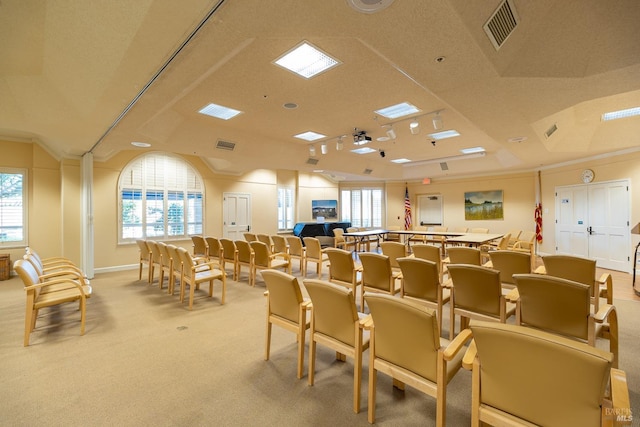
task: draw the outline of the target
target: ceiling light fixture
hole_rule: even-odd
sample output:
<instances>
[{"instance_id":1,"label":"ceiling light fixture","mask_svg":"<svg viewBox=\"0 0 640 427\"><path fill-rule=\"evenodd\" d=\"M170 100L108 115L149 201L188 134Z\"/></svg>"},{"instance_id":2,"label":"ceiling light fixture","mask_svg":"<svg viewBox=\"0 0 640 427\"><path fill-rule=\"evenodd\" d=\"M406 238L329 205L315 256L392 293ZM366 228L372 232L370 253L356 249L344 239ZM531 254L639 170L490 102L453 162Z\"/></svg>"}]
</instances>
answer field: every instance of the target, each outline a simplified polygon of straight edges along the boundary
<instances>
[{"instance_id":1,"label":"ceiling light fixture","mask_svg":"<svg viewBox=\"0 0 640 427\"><path fill-rule=\"evenodd\" d=\"M434 130L441 130L443 127L443 122L442 117L441 117L439 112L438 111L432 120L432 122Z\"/></svg>"},{"instance_id":2,"label":"ceiling light fixture","mask_svg":"<svg viewBox=\"0 0 640 427\"><path fill-rule=\"evenodd\" d=\"M418 134L420 129L419 128L419 123L417 120L413 120L410 124L409 126L411 134L414 135Z\"/></svg>"},{"instance_id":3,"label":"ceiling light fixture","mask_svg":"<svg viewBox=\"0 0 640 427\"><path fill-rule=\"evenodd\" d=\"M325 71L341 63L305 41L278 59L274 63L291 71L307 79Z\"/></svg>"},{"instance_id":4,"label":"ceiling light fixture","mask_svg":"<svg viewBox=\"0 0 640 427\"><path fill-rule=\"evenodd\" d=\"M328 150L328 147L326 143L324 142L320 145L321 151L321 152L323 155L327 154Z\"/></svg>"},{"instance_id":5,"label":"ceiling light fixture","mask_svg":"<svg viewBox=\"0 0 640 427\"><path fill-rule=\"evenodd\" d=\"M309 148L309 154L311 157L315 157L316 156L316 152L315 147L314 145L310 145Z\"/></svg>"},{"instance_id":6,"label":"ceiling light fixture","mask_svg":"<svg viewBox=\"0 0 640 427\"><path fill-rule=\"evenodd\" d=\"M336 149L337 151L341 151L343 148L343 142L342 137L339 137L337 140L336 145Z\"/></svg>"},{"instance_id":7,"label":"ceiling light fixture","mask_svg":"<svg viewBox=\"0 0 640 427\"><path fill-rule=\"evenodd\" d=\"M387 128L386 133L388 137L388 138L393 140L396 139L396 135L395 131L391 125L388 125Z\"/></svg>"}]
</instances>

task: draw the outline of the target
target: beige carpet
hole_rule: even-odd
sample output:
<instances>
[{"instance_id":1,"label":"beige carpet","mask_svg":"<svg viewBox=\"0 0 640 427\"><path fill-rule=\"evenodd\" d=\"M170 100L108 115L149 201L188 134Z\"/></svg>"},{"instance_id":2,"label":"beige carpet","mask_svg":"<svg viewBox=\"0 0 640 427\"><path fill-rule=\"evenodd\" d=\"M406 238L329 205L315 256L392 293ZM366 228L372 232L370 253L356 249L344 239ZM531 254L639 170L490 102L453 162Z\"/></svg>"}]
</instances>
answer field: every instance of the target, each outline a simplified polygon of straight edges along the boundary
<instances>
[{"instance_id":1,"label":"beige carpet","mask_svg":"<svg viewBox=\"0 0 640 427\"><path fill-rule=\"evenodd\" d=\"M367 425L367 356L364 360L362 410L359 415L352 412L352 361L336 362L334 352L319 346L315 386L309 388L306 377L296 380L296 346L294 335L274 326L271 361L263 361L265 320L264 284L259 277L256 288L248 287L246 270L239 282L228 281L227 305L219 305L220 286L216 287L213 301L206 297L205 288L197 293L192 313L174 297L137 279L137 270L98 275L93 281L94 293L88 304L86 336L79 336L79 315L75 304L44 312L31 339L31 347L22 347L25 298L22 283L16 278L0 283L1 358L0 425L23 426L41 425L54 426L205 426L291 425L336 426ZM408 387L404 393L392 388L390 378L378 375L377 426L435 426L435 400ZM640 303L616 299L621 325L620 367L627 372L636 426L640 417ZM462 369L448 387L447 424L453 426L469 425L471 373Z\"/></svg>"}]
</instances>

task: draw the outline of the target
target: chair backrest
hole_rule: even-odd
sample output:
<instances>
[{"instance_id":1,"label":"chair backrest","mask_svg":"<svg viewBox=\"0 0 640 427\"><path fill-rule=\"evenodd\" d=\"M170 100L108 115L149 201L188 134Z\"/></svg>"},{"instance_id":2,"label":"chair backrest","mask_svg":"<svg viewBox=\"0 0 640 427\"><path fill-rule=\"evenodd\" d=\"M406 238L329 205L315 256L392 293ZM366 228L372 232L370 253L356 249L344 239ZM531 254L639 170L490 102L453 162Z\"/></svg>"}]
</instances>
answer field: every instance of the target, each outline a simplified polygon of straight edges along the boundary
<instances>
[{"instance_id":1,"label":"chair backrest","mask_svg":"<svg viewBox=\"0 0 640 427\"><path fill-rule=\"evenodd\" d=\"M471 228L470 232L472 233L487 234L489 231L489 229L487 228Z\"/></svg>"},{"instance_id":2,"label":"chair backrest","mask_svg":"<svg viewBox=\"0 0 640 427\"><path fill-rule=\"evenodd\" d=\"M468 232L468 227L454 227L450 230L453 232L460 233L464 233Z\"/></svg>"},{"instance_id":3,"label":"chair backrest","mask_svg":"<svg viewBox=\"0 0 640 427\"><path fill-rule=\"evenodd\" d=\"M521 230L517 230L513 229L515 230L510 230L509 235L510 233L509 246L513 246L518 239L519 239L520 235L522 232Z\"/></svg>"},{"instance_id":4,"label":"chair backrest","mask_svg":"<svg viewBox=\"0 0 640 427\"><path fill-rule=\"evenodd\" d=\"M584 340L588 339L588 327L590 311L590 287L585 284L556 277L538 274L517 274L513 276L520 296L519 303L520 307L519 316L521 324L565 335L579 338Z\"/></svg>"},{"instance_id":5,"label":"chair backrest","mask_svg":"<svg viewBox=\"0 0 640 427\"><path fill-rule=\"evenodd\" d=\"M24 259L17 259L14 264L14 269L18 274L23 282L25 288L39 283L39 277L38 273L36 269L32 263ZM40 291L40 287L35 290L36 296Z\"/></svg>"},{"instance_id":6,"label":"chair backrest","mask_svg":"<svg viewBox=\"0 0 640 427\"><path fill-rule=\"evenodd\" d=\"M503 284L515 284L513 277L514 274L527 274L531 273L531 254L527 253L507 250L501 250L499 251L493 251L489 252L492 268L500 272L500 279Z\"/></svg>"},{"instance_id":7,"label":"chair backrest","mask_svg":"<svg viewBox=\"0 0 640 427\"><path fill-rule=\"evenodd\" d=\"M159 250L163 267L169 268L172 266L172 262L171 257L168 251L167 245L163 242L157 242L157 246Z\"/></svg>"},{"instance_id":8,"label":"chair backrest","mask_svg":"<svg viewBox=\"0 0 640 427\"><path fill-rule=\"evenodd\" d=\"M347 230L348 233L357 232L358 230L358 228L356 227L348 227Z\"/></svg>"},{"instance_id":9,"label":"chair backrest","mask_svg":"<svg viewBox=\"0 0 640 427\"><path fill-rule=\"evenodd\" d=\"M321 280L305 279L303 283L311 299L313 306L312 312L314 324L315 332L332 338L351 346L355 347L356 329L355 325L359 318L354 296L352 290Z\"/></svg>"},{"instance_id":10,"label":"chair backrest","mask_svg":"<svg viewBox=\"0 0 640 427\"><path fill-rule=\"evenodd\" d=\"M332 280L332 279L344 282L352 282L355 265L351 252L337 248L327 248L326 252L329 259L329 279Z\"/></svg>"},{"instance_id":11,"label":"chair backrest","mask_svg":"<svg viewBox=\"0 0 640 427\"><path fill-rule=\"evenodd\" d=\"M220 243L219 239L218 239L214 237L206 237L205 240L207 244L208 248L208 257L211 258L219 259L221 257L221 253L222 247Z\"/></svg>"},{"instance_id":12,"label":"chair backrest","mask_svg":"<svg viewBox=\"0 0 640 427\"><path fill-rule=\"evenodd\" d=\"M270 236L266 234L257 234L256 236L258 241L265 243L269 248L271 248L273 243L272 242Z\"/></svg>"},{"instance_id":13,"label":"chair backrest","mask_svg":"<svg viewBox=\"0 0 640 427\"><path fill-rule=\"evenodd\" d=\"M289 254L295 256L299 257L302 256L303 252L303 248L301 239L297 236L287 236L286 238L289 249Z\"/></svg>"},{"instance_id":14,"label":"chair backrest","mask_svg":"<svg viewBox=\"0 0 640 427\"><path fill-rule=\"evenodd\" d=\"M447 249L449 259L451 264L464 264L481 265L481 253L480 249L461 246L457 247L452 247Z\"/></svg>"},{"instance_id":15,"label":"chair backrest","mask_svg":"<svg viewBox=\"0 0 640 427\"><path fill-rule=\"evenodd\" d=\"M321 255L321 246L320 242L317 238L311 237L304 237L303 239L306 249L306 255L308 259L320 259Z\"/></svg>"},{"instance_id":16,"label":"chair backrest","mask_svg":"<svg viewBox=\"0 0 640 427\"><path fill-rule=\"evenodd\" d=\"M145 240L139 239L137 239L136 242L139 249L140 257L141 260L145 260L149 261L150 257L150 251Z\"/></svg>"},{"instance_id":17,"label":"chair backrest","mask_svg":"<svg viewBox=\"0 0 640 427\"><path fill-rule=\"evenodd\" d=\"M423 244L415 244L411 246L413 253L415 257L431 261L440 264L441 262L441 249L435 245Z\"/></svg>"},{"instance_id":18,"label":"chair backrest","mask_svg":"<svg viewBox=\"0 0 640 427\"><path fill-rule=\"evenodd\" d=\"M388 241L386 242L381 242L380 245L383 254L389 257L390 261L392 267L399 268L397 261L397 258L406 257L406 245L400 242Z\"/></svg>"},{"instance_id":19,"label":"chair backrest","mask_svg":"<svg viewBox=\"0 0 640 427\"><path fill-rule=\"evenodd\" d=\"M510 239L510 233L507 233L502 236L499 240L496 246L497 250L507 250Z\"/></svg>"},{"instance_id":20,"label":"chair backrest","mask_svg":"<svg viewBox=\"0 0 640 427\"><path fill-rule=\"evenodd\" d=\"M381 290L387 292L392 292L394 284L393 275L390 257L386 255L369 252L364 252L359 255L363 270L362 275L362 281L364 286ZM386 242L390 244L394 242Z\"/></svg>"},{"instance_id":21,"label":"chair backrest","mask_svg":"<svg viewBox=\"0 0 640 427\"><path fill-rule=\"evenodd\" d=\"M197 256L206 256L208 252L208 250L207 245L204 237L199 235L193 235L195 236L191 236L191 237L193 244L193 254Z\"/></svg>"},{"instance_id":22,"label":"chair backrest","mask_svg":"<svg viewBox=\"0 0 640 427\"><path fill-rule=\"evenodd\" d=\"M403 286L401 296L407 296L427 300L433 302L437 302L438 292L440 285L438 265L434 262L418 258L405 257L398 259L403 278Z\"/></svg>"},{"instance_id":23,"label":"chair backrest","mask_svg":"<svg viewBox=\"0 0 640 427\"><path fill-rule=\"evenodd\" d=\"M465 264L449 264L448 271L453 283L453 290L455 306L478 313L496 316L500 314L500 299L502 295L502 291L499 271L481 266Z\"/></svg>"},{"instance_id":24,"label":"chair backrest","mask_svg":"<svg viewBox=\"0 0 640 427\"><path fill-rule=\"evenodd\" d=\"M272 235L271 239L273 243L273 252L276 253L288 253L288 246L287 241L284 236L276 235Z\"/></svg>"},{"instance_id":25,"label":"chair backrest","mask_svg":"<svg viewBox=\"0 0 640 427\"><path fill-rule=\"evenodd\" d=\"M340 244L346 242L346 240L344 236L344 230L340 228L335 228L334 230L333 228L334 240L334 244L336 247Z\"/></svg>"},{"instance_id":26,"label":"chair backrest","mask_svg":"<svg viewBox=\"0 0 640 427\"><path fill-rule=\"evenodd\" d=\"M531 231L522 231L519 236L517 242L521 242L519 244L521 249L529 249L533 244L536 236L535 232Z\"/></svg>"},{"instance_id":27,"label":"chair backrest","mask_svg":"<svg viewBox=\"0 0 640 427\"><path fill-rule=\"evenodd\" d=\"M266 243L259 241L248 242L254 253L254 265L257 267L269 267L271 259L270 258L270 250Z\"/></svg>"},{"instance_id":28,"label":"chair backrest","mask_svg":"<svg viewBox=\"0 0 640 427\"><path fill-rule=\"evenodd\" d=\"M182 270L182 260L180 255L178 252L178 247L172 244L168 244L166 248L168 254L171 258L173 262L173 272L176 273L180 273Z\"/></svg>"},{"instance_id":29,"label":"chair backrest","mask_svg":"<svg viewBox=\"0 0 640 427\"><path fill-rule=\"evenodd\" d=\"M303 298L299 283L296 277L281 271L268 269L261 272L269 295L269 309L270 313L295 323L298 323L299 306L303 302Z\"/></svg>"},{"instance_id":30,"label":"chair backrest","mask_svg":"<svg viewBox=\"0 0 640 427\"><path fill-rule=\"evenodd\" d=\"M448 227L446 226L434 226L433 229L434 232L444 232L448 231Z\"/></svg>"},{"instance_id":31,"label":"chair backrest","mask_svg":"<svg viewBox=\"0 0 640 427\"><path fill-rule=\"evenodd\" d=\"M564 255L547 255L542 257L547 276L548 275L565 279L593 286L596 276L596 261L589 259L580 257Z\"/></svg>"},{"instance_id":32,"label":"chair backrest","mask_svg":"<svg viewBox=\"0 0 640 427\"><path fill-rule=\"evenodd\" d=\"M244 238L247 242L256 241L257 239L256 235L253 233L246 232L242 234Z\"/></svg>"},{"instance_id":33,"label":"chair backrest","mask_svg":"<svg viewBox=\"0 0 640 427\"><path fill-rule=\"evenodd\" d=\"M601 426L602 403L609 380L613 357L611 353L544 332L514 325L484 322L473 322L470 327L476 344L478 370L474 365L474 375L478 374L477 381L480 388L471 406L486 405L536 425L557 426ZM514 369L504 369L510 365Z\"/></svg>"},{"instance_id":34,"label":"chair backrest","mask_svg":"<svg viewBox=\"0 0 640 427\"><path fill-rule=\"evenodd\" d=\"M375 326L374 351L374 357L383 359L398 366L413 372L433 382L437 382L437 352L441 345L438 325L434 311L409 301L383 294L371 293L365 293L365 299L368 306Z\"/></svg>"},{"instance_id":35,"label":"chair backrest","mask_svg":"<svg viewBox=\"0 0 640 427\"><path fill-rule=\"evenodd\" d=\"M235 261L236 251L236 246L233 240L222 238L220 242L223 248L223 256L225 260L234 261Z\"/></svg>"},{"instance_id":36,"label":"chair backrest","mask_svg":"<svg viewBox=\"0 0 640 427\"><path fill-rule=\"evenodd\" d=\"M147 240L147 245L151 253L151 261L155 264L160 265L161 263L161 256L159 248L157 246L157 242L153 240Z\"/></svg>"},{"instance_id":37,"label":"chair backrest","mask_svg":"<svg viewBox=\"0 0 640 427\"><path fill-rule=\"evenodd\" d=\"M177 251L183 265L183 275L188 279L192 279L192 268L195 264L192 257L190 252L184 248L178 246Z\"/></svg>"},{"instance_id":38,"label":"chair backrest","mask_svg":"<svg viewBox=\"0 0 640 427\"><path fill-rule=\"evenodd\" d=\"M252 243L245 240L238 240L234 242L237 250L238 261L244 264L248 264L251 262L252 248L249 243Z\"/></svg>"}]
</instances>

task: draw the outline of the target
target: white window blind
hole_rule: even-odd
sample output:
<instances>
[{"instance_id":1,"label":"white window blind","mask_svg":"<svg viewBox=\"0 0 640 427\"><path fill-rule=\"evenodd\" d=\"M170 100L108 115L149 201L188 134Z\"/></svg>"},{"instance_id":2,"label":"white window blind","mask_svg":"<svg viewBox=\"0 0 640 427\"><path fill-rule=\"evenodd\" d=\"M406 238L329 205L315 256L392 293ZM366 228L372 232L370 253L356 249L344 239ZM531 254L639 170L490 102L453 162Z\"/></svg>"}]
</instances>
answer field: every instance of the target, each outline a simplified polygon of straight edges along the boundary
<instances>
[{"instance_id":1,"label":"white window blind","mask_svg":"<svg viewBox=\"0 0 640 427\"><path fill-rule=\"evenodd\" d=\"M294 204L295 206L294 192L293 188L285 187L278 187L278 231L293 230L294 220Z\"/></svg>"},{"instance_id":2,"label":"white window blind","mask_svg":"<svg viewBox=\"0 0 640 427\"><path fill-rule=\"evenodd\" d=\"M26 173L25 171L0 168L0 247L20 246L25 245L27 240L26 233L27 216L26 201Z\"/></svg>"},{"instance_id":3,"label":"white window blind","mask_svg":"<svg viewBox=\"0 0 640 427\"><path fill-rule=\"evenodd\" d=\"M379 188L353 188L351 189L345 189L341 190L341 220L350 222L353 227L382 227L383 197L383 190Z\"/></svg>"}]
</instances>

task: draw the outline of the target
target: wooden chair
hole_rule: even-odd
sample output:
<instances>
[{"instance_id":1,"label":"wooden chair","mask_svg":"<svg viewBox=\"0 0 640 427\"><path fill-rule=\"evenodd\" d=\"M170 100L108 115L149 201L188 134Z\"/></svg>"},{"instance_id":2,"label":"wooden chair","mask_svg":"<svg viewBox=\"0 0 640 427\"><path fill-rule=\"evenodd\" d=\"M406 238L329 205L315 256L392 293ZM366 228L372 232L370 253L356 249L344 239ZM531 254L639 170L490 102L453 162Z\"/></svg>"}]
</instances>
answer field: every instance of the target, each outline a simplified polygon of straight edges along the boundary
<instances>
[{"instance_id":1,"label":"wooden chair","mask_svg":"<svg viewBox=\"0 0 640 427\"><path fill-rule=\"evenodd\" d=\"M509 231L510 237L507 248L511 249L519 239L522 232L522 230L521 230L514 229Z\"/></svg>"},{"instance_id":2,"label":"wooden chair","mask_svg":"<svg viewBox=\"0 0 640 427\"><path fill-rule=\"evenodd\" d=\"M431 236L425 236L424 243L429 244L434 244L440 246L443 254L445 253L446 236L433 235ZM431 231L438 232L444 232L448 231L448 227L444 226L433 226Z\"/></svg>"},{"instance_id":3,"label":"wooden chair","mask_svg":"<svg viewBox=\"0 0 640 427\"><path fill-rule=\"evenodd\" d=\"M480 249L461 246L459 247L455 247L449 248L448 253L448 257L442 262L445 264L462 264L481 265L481 253Z\"/></svg>"},{"instance_id":4,"label":"wooden chair","mask_svg":"<svg viewBox=\"0 0 640 427\"><path fill-rule=\"evenodd\" d=\"M311 326L306 313L311 310L311 302L303 298L299 282L295 276L276 270L263 270L262 274L267 290L264 294L267 298L267 318L266 327L265 360L269 360L270 355L271 335L272 325L276 325L296 334L298 346L297 378L302 378L303 367L304 363L305 332Z\"/></svg>"},{"instance_id":5,"label":"wooden chair","mask_svg":"<svg viewBox=\"0 0 640 427\"><path fill-rule=\"evenodd\" d=\"M363 313L365 310L365 304L364 295L365 291L371 293L384 293L393 296L401 292L401 287L402 275L399 267L395 272L392 266L390 257L383 254L368 252L360 253L360 260L362 264L362 270L361 303L360 308ZM395 242L382 242L385 243L397 243Z\"/></svg>"},{"instance_id":6,"label":"wooden chair","mask_svg":"<svg viewBox=\"0 0 640 427\"><path fill-rule=\"evenodd\" d=\"M522 231L519 236L517 241L513 245L510 249L512 250L524 252L531 254L532 264L532 269L535 269L535 240L536 236L535 232L529 231Z\"/></svg>"},{"instance_id":7,"label":"wooden chair","mask_svg":"<svg viewBox=\"0 0 640 427\"><path fill-rule=\"evenodd\" d=\"M343 249L333 248L324 249L329 261L329 268L328 281L351 289L355 296L357 293L357 286L362 284L362 280L361 273L362 269L361 265L357 265L354 260L351 252Z\"/></svg>"},{"instance_id":8,"label":"wooden chair","mask_svg":"<svg viewBox=\"0 0 640 427\"><path fill-rule=\"evenodd\" d=\"M592 312L590 303L591 295L591 287L586 284L551 276L536 274L515 274L514 278L517 288L507 297L511 300L516 302L516 324L533 327L587 342L590 346L595 346L597 337L602 337L609 340L609 351L614 354L613 365L614 369L618 367L618 321L615 306L603 303L596 314Z\"/></svg>"},{"instance_id":9,"label":"wooden chair","mask_svg":"<svg viewBox=\"0 0 640 427\"><path fill-rule=\"evenodd\" d=\"M173 266L173 259L169 253L168 250L167 244L158 241L156 246L159 251L161 259L161 265L159 281L159 289L163 289L165 272L167 276L168 286L169 289L171 282L172 278Z\"/></svg>"},{"instance_id":10,"label":"wooden chair","mask_svg":"<svg viewBox=\"0 0 640 427\"><path fill-rule=\"evenodd\" d=\"M89 283L85 273L78 267L69 260L65 258L59 258L58 261L50 262L45 265L39 255L28 247L26 249L26 253L23 258L33 264L39 276L40 282L41 282L55 278L69 278L73 280L77 280L85 283Z\"/></svg>"},{"instance_id":11,"label":"wooden chair","mask_svg":"<svg viewBox=\"0 0 640 427\"><path fill-rule=\"evenodd\" d=\"M249 242L254 254L253 267L251 273L250 284L255 287L257 271L261 271L269 269L282 269L291 274L291 264L287 254L277 254L278 255L285 255L285 258L276 258L276 254L271 254L270 248L263 242L259 241Z\"/></svg>"},{"instance_id":12,"label":"wooden chair","mask_svg":"<svg viewBox=\"0 0 640 427\"><path fill-rule=\"evenodd\" d=\"M394 233L394 231L400 231L402 230L401 226L393 225L388 225L387 228L388 234L387 232L383 240L388 241L401 242L401 237L399 233Z\"/></svg>"},{"instance_id":13,"label":"wooden chair","mask_svg":"<svg viewBox=\"0 0 640 427\"><path fill-rule=\"evenodd\" d=\"M485 234L489 233L489 229L488 228L478 227L476 228L471 228L469 232L471 233L478 234Z\"/></svg>"},{"instance_id":14,"label":"wooden chair","mask_svg":"<svg viewBox=\"0 0 640 427\"><path fill-rule=\"evenodd\" d=\"M172 244L167 244L167 251L172 261L172 271L171 275L169 279L168 295L174 295L176 282L180 283L180 286L182 286L182 282L180 281L183 275L183 268L182 259L178 251L178 247Z\"/></svg>"},{"instance_id":15,"label":"wooden chair","mask_svg":"<svg viewBox=\"0 0 640 427\"><path fill-rule=\"evenodd\" d=\"M312 262L316 263L316 269L317 279L321 278L322 274L322 267L323 263L328 262L328 257L325 250L322 249L320 242L317 238L311 237L304 237L303 239L305 247L305 260L304 273L303 277L306 277L306 273L308 272L308 263Z\"/></svg>"},{"instance_id":16,"label":"wooden chair","mask_svg":"<svg viewBox=\"0 0 640 427\"><path fill-rule=\"evenodd\" d=\"M384 373L393 378L394 387L404 390L404 385L407 384L426 394L436 398L436 426L446 426L446 386L462 366L464 344L470 338L462 335L452 342L440 338L438 331L438 322L432 310L408 300L395 298L382 294L371 294L367 292L364 297L370 309L373 322L373 330L370 341L369 358L368 421L373 424L375 420L377 385L377 371ZM397 409L395 404L390 406L390 411Z\"/></svg>"},{"instance_id":17,"label":"wooden chair","mask_svg":"<svg viewBox=\"0 0 640 427\"><path fill-rule=\"evenodd\" d=\"M141 280L142 276L143 265L146 265L148 270L147 273L147 280L150 281L150 271L151 254L148 246L147 245L146 241L141 239L137 239L136 241L139 251L139 280Z\"/></svg>"},{"instance_id":18,"label":"wooden chair","mask_svg":"<svg viewBox=\"0 0 640 427\"><path fill-rule=\"evenodd\" d=\"M41 282L33 264L26 260L21 259L14 262L14 268L23 282L25 288L26 294L25 329L24 336L24 346L29 346L30 335L35 328L38 315L40 309L46 307L50 307L70 302L78 301L81 316L80 323L82 336L85 332L86 308L86 301L92 294L92 287L80 280L73 280L69 278L52 279Z\"/></svg>"},{"instance_id":19,"label":"wooden chair","mask_svg":"<svg viewBox=\"0 0 640 427\"><path fill-rule=\"evenodd\" d=\"M205 242L206 240L208 250L207 253L207 259L217 261L218 263L222 263L223 257L223 252L222 246L218 238L208 236L210 237L205 237Z\"/></svg>"},{"instance_id":20,"label":"wooden chair","mask_svg":"<svg viewBox=\"0 0 640 427\"><path fill-rule=\"evenodd\" d=\"M500 278L503 288L515 288L515 283L514 274L527 274L531 273L531 265L530 254L522 252L507 250L489 252L490 261L482 265L488 268L492 268L500 272Z\"/></svg>"},{"instance_id":21,"label":"wooden chair","mask_svg":"<svg viewBox=\"0 0 640 427\"><path fill-rule=\"evenodd\" d=\"M289 249L287 241L284 236L276 235L271 235L271 240L273 243L273 248L272 252L275 257L285 258L289 258Z\"/></svg>"},{"instance_id":22,"label":"wooden chair","mask_svg":"<svg viewBox=\"0 0 640 427\"><path fill-rule=\"evenodd\" d=\"M426 235L418 234L420 235L415 235L409 238L409 242L411 243L415 242L416 243L420 243L425 244L426 242L427 237ZM411 228L415 231L428 231L429 228L426 226L416 225Z\"/></svg>"},{"instance_id":23,"label":"wooden chair","mask_svg":"<svg viewBox=\"0 0 640 427\"><path fill-rule=\"evenodd\" d=\"M247 242L256 241L258 240L256 234L248 232L246 232L242 234L244 238Z\"/></svg>"},{"instance_id":24,"label":"wooden chair","mask_svg":"<svg viewBox=\"0 0 640 427\"><path fill-rule=\"evenodd\" d=\"M265 243L271 252L273 252L273 243L270 236L266 234L257 234L256 236L258 241Z\"/></svg>"},{"instance_id":25,"label":"wooden chair","mask_svg":"<svg viewBox=\"0 0 640 427\"><path fill-rule=\"evenodd\" d=\"M234 241L230 239L222 238L220 242L223 249L223 258L221 264L222 269L226 271L228 262L232 265L232 270L233 272L232 277L234 281L237 280L237 271L238 267L237 256L237 249Z\"/></svg>"},{"instance_id":26,"label":"wooden chair","mask_svg":"<svg viewBox=\"0 0 640 427\"><path fill-rule=\"evenodd\" d=\"M199 235L190 236L193 243L193 257L207 258L208 254L208 249L206 241L204 237Z\"/></svg>"},{"instance_id":27,"label":"wooden chair","mask_svg":"<svg viewBox=\"0 0 640 427\"><path fill-rule=\"evenodd\" d=\"M388 256L391 264L391 267L398 272L400 268L397 262L398 258L406 257L407 255L406 245L400 242L381 242L380 247L384 255Z\"/></svg>"},{"instance_id":28,"label":"wooden chair","mask_svg":"<svg viewBox=\"0 0 640 427\"><path fill-rule=\"evenodd\" d=\"M289 250L290 259L299 259L299 269L302 277L306 277L305 265L306 267L305 256L305 248L302 244L302 240L297 236L287 236L286 238Z\"/></svg>"},{"instance_id":29,"label":"wooden chair","mask_svg":"<svg viewBox=\"0 0 640 427\"><path fill-rule=\"evenodd\" d=\"M157 268L160 272L162 269L162 263L160 250L157 246L157 242L153 240L147 240L147 244L149 248L151 255L150 260L151 258L150 269L149 280L149 284L153 283L155 276L155 272Z\"/></svg>"},{"instance_id":30,"label":"wooden chair","mask_svg":"<svg viewBox=\"0 0 640 427\"><path fill-rule=\"evenodd\" d=\"M479 248L481 252L481 257L484 262L487 262L489 257L489 253L494 251L507 250L510 237L510 234L508 233L502 236L496 243L489 243L481 245Z\"/></svg>"},{"instance_id":31,"label":"wooden chair","mask_svg":"<svg viewBox=\"0 0 640 427\"><path fill-rule=\"evenodd\" d=\"M502 291L499 271L480 266L464 264L452 264L447 267L453 285L450 302L450 320L449 339L453 339L455 332L455 316L460 315L460 330L466 329L470 319L494 321L505 323L508 318L515 314L515 305L507 300Z\"/></svg>"},{"instance_id":32,"label":"wooden chair","mask_svg":"<svg viewBox=\"0 0 640 427\"><path fill-rule=\"evenodd\" d=\"M308 279L303 282L309 294L312 302L312 315L310 331L309 360L309 372L308 379L309 385L314 385L316 350L316 342L335 351L338 360L345 361L347 356L354 359L353 409L356 414L360 412L360 404L362 369L362 354L369 346L369 334L363 331L370 322L370 317L358 312L353 292L349 289L325 281Z\"/></svg>"},{"instance_id":33,"label":"wooden chair","mask_svg":"<svg viewBox=\"0 0 640 427\"><path fill-rule=\"evenodd\" d=\"M535 425L554 426L613 426L618 414L630 414L629 396L625 372L612 368L613 354L545 332L513 325L482 322L475 322L469 326L474 339L464 358L463 367L472 370L472 382L471 425L531 426Z\"/></svg>"},{"instance_id":34,"label":"wooden chair","mask_svg":"<svg viewBox=\"0 0 640 427\"><path fill-rule=\"evenodd\" d=\"M247 267L248 279L248 283L252 285L252 276L254 261L254 252L248 241L244 240L238 240L234 242L236 247L237 253L236 266L236 280L240 282L242 275L242 268L243 266Z\"/></svg>"},{"instance_id":35,"label":"wooden chair","mask_svg":"<svg viewBox=\"0 0 640 427\"><path fill-rule=\"evenodd\" d=\"M400 297L419 302L430 308L435 309L437 313L438 329L442 335L443 305L450 302L450 289L446 288L442 286L437 264L431 261L419 258L413 258L408 257L398 259L402 274ZM433 246L439 252L439 248Z\"/></svg>"},{"instance_id":36,"label":"wooden chair","mask_svg":"<svg viewBox=\"0 0 640 427\"><path fill-rule=\"evenodd\" d=\"M197 263L187 250L179 247L177 250L182 262L183 267L182 270L180 296L180 303L184 302L186 285L189 285L189 310L192 310L193 306L195 290L202 283L209 282L209 297L213 297L214 284L214 280L220 280L222 284L221 304L224 305L226 293L226 274L220 265L215 262L211 262Z\"/></svg>"},{"instance_id":37,"label":"wooden chair","mask_svg":"<svg viewBox=\"0 0 640 427\"><path fill-rule=\"evenodd\" d=\"M412 252L414 257L434 262L437 266L440 280L441 284L443 281L443 268L441 255L440 248L434 245L422 244L416 244L412 246Z\"/></svg>"},{"instance_id":38,"label":"wooden chair","mask_svg":"<svg viewBox=\"0 0 640 427\"><path fill-rule=\"evenodd\" d=\"M340 228L336 228L333 230L334 236L334 246L340 249L349 250L350 246L355 252L357 249L357 242L352 239L347 240L344 234L344 230Z\"/></svg>"}]
</instances>

